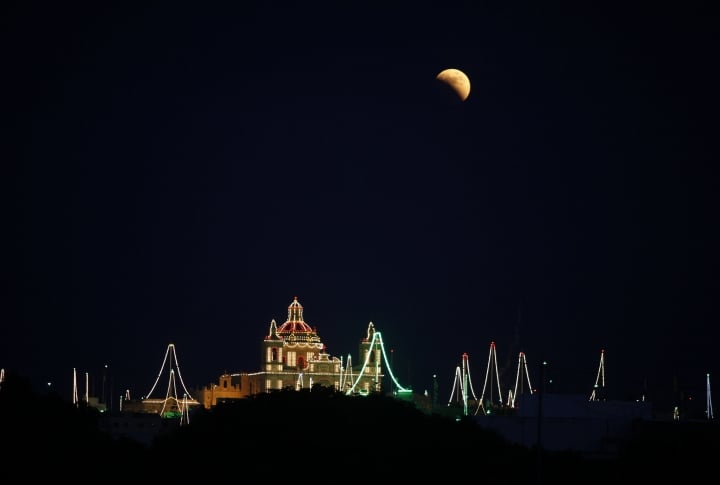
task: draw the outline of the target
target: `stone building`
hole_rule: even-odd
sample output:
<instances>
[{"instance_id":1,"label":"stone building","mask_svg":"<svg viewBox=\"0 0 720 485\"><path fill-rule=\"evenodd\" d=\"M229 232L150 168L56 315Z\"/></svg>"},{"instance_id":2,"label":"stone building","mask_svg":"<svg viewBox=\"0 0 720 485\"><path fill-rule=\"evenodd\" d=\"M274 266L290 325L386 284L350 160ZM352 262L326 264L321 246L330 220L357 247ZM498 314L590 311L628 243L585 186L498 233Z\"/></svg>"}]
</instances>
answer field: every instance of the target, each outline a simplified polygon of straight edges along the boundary
<instances>
[{"instance_id":1,"label":"stone building","mask_svg":"<svg viewBox=\"0 0 720 485\"><path fill-rule=\"evenodd\" d=\"M287 320L278 327L274 319L270 321L269 329L261 344L260 371L249 373L222 374L216 382L196 391L196 399L206 408L210 408L219 402L242 398L255 394L290 388L296 389L311 388L316 385L332 388L350 394L365 394L382 391L383 367L383 356L382 343L371 321L368 325L365 336L359 343L359 361L355 364L349 361L344 363L342 358L329 355L316 330L304 321L303 308L296 296L289 306Z\"/></svg>"}]
</instances>

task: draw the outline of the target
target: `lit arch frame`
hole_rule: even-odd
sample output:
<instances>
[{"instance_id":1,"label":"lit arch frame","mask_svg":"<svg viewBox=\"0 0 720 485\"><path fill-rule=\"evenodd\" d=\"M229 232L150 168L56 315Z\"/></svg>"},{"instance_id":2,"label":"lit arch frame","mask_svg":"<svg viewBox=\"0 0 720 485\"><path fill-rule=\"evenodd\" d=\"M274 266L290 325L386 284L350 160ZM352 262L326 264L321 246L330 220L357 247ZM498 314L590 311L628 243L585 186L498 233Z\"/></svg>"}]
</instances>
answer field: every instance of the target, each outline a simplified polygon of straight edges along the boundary
<instances>
[{"instance_id":1,"label":"lit arch frame","mask_svg":"<svg viewBox=\"0 0 720 485\"><path fill-rule=\"evenodd\" d=\"M389 375L397 388L399 393L412 393L411 389L403 387L397 380L389 363L387 354L385 350L381 334L382 333L376 330L373 333L369 348L373 349L377 342L380 346L382 356ZM367 352L361 369L358 373L358 375L355 381L352 385L346 392L347 395L354 393L356 388L360 381L360 379L369 363L372 352Z\"/></svg>"}]
</instances>

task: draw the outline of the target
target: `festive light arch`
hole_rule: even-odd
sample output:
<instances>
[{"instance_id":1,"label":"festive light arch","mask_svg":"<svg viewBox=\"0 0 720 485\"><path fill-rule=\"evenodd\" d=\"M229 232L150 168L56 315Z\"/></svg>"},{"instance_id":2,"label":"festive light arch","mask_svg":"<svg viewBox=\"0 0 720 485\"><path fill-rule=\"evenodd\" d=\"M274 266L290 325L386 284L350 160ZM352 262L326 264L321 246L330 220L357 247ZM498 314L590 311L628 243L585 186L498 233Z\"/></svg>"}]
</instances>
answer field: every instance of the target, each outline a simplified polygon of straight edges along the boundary
<instances>
[{"instance_id":1,"label":"festive light arch","mask_svg":"<svg viewBox=\"0 0 720 485\"><path fill-rule=\"evenodd\" d=\"M403 387L398 381L392 371L382 338L381 332L377 331L374 331L369 346L372 350L377 344L380 347L383 360L388 371L390 377L397 388L399 393L412 393L411 389ZM355 380L345 394L350 394L357 392L356 389L370 361L371 352L367 352L365 359L359 372ZM351 359L349 355L348 360L348 368L351 369L350 364ZM376 361L375 366L380 364Z\"/></svg>"}]
</instances>

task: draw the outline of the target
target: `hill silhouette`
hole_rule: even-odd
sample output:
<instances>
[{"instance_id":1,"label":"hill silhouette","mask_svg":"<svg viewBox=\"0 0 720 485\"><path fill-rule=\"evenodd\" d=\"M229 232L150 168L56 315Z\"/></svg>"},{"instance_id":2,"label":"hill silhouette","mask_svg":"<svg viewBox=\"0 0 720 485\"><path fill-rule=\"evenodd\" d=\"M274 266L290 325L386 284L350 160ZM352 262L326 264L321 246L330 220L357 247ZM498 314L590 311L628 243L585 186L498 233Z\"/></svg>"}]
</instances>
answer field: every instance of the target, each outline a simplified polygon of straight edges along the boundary
<instances>
[{"instance_id":1,"label":"hill silhouette","mask_svg":"<svg viewBox=\"0 0 720 485\"><path fill-rule=\"evenodd\" d=\"M641 480L659 483L680 483L712 473L720 436L717 422L672 423L638 422L635 431L616 458L596 460L571 451L550 453L513 444L492 430L480 427L472 416L456 418L421 410L412 402L385 395L349 396L319 386L301 390L282 390L218 404L215 408L195 410L188 424L170 427L149 444L111 437L97 426L102 414L96 409L63 401L56 394L35 392L23 378L9 374L0 388L0 426L4 448L3 461L6 472L18 463L37 463L26 472L33 478L58 478L85 475L106 480L171 480L184 483L203 477L232 482L256 483L277 480L364 483L377 480L472 480L487 483L606 483L621 480Z\"/></svg>"},{"instance_id":2,"label":"hill silhouette","mask_svg":"<svg viewBox=\"0 0 720 485\"><path fill-rule=\"evenodd\" d=\"M284 390L219 405L209 411L201 411L192 417L191 425L181 427L159 438L154 444L154 452L166 459L188 450L203 448L203 453L192 466L202 469L215 463L250 457L252 466L291 476L294 470L306 468L317 469L318 473L341 476L351 470L363 470L367 473L386 472L388 477L402 478L426 472L433 473L438 465L456 474L467 468L488 467L484 473L499 479L507 466L532 463L533 455L526 449L508 444L496 433L480 429L472 419L454 420L440 415L429 415L417 409L413 403L383 395L349 396L317 386L310 390Z\"/></svg>"}]
</instances>

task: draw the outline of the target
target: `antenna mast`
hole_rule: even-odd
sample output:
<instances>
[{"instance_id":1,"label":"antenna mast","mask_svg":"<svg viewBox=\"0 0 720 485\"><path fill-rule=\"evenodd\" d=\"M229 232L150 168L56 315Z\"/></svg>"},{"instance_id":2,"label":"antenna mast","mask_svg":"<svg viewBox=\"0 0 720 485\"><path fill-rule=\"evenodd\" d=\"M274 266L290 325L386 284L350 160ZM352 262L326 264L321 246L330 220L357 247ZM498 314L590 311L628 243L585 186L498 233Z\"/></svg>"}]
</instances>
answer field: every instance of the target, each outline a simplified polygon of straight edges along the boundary
<instances>
[{"instance_id":1,"label":"antenna mast","mask_svg":"<svg viewBox=\"0 0 720 485\"><path fill-rule=\"evenodd\" d=\"M714 419L712 405L711 396L710 375L709 372L706 376L707 398L707 404L706 411L707 419L709 420Z\"/></svg>"},{"instance_id":2,"label":"antenna mast","mask_svg":"<svg viewBox=\"0 0 720 485\"><path fill-rule=\"evenodd\" d=\"M602 348L601 353L600 362L593 390L590 396L589 401L605 400L605 395L604 391L605 385L605 379L604 356L605 350Z\"/></svg>"}]
</instances>

